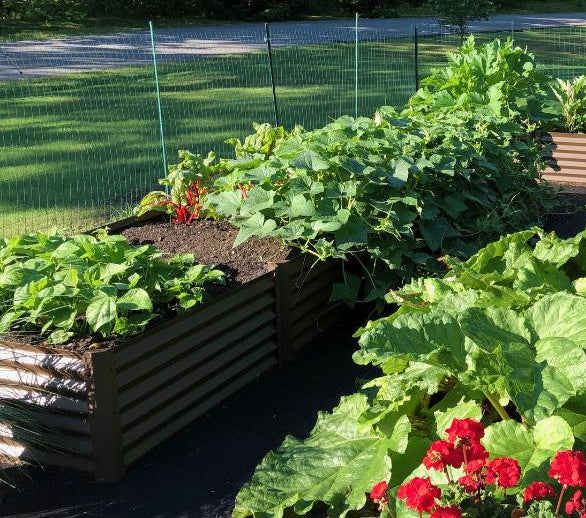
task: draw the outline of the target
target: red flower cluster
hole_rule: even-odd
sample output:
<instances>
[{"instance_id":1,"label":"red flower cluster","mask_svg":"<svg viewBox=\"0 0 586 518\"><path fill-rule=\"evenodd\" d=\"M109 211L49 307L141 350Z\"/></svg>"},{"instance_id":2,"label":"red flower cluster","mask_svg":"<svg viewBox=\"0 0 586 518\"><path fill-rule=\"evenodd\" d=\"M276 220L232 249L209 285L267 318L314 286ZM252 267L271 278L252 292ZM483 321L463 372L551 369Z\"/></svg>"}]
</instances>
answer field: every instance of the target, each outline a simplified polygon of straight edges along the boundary
<instances>
[{"instance_id":1,"label":"red flower cluster","mask_svg":"<svg viewBox=\"0 0 586 518\"><path fill-rule=\"evenodd\" d=\"M459 468L464 462L463 452L461 448L457 448L450 442L442 440L433 442L423 460L424 466L428 469L443 470L448 466Z\"/></svg>"},{"instance_id":2,"label":"red flower cluster","mask_svg":"<svg viewBox=\"0 0 586 518\"><path fill-rule=\"evenodd\" d=\"M444 507L437 507L434 511L430 516L430 518L461 518L462 514L460 509L455 505Z\"/></svg>"},{"instance_id":3,"label":"red flower cluster","mask_svg":"<svg viewBox=\"0 0 586 518\"><path fill-rule=\"evenodd\" d=\"M568 515L570 515L576 512L580 515L580 518L586 517L586 499L582 495L582 490L577 490L573 495L570 500L567 501L565 505L565 510Z\"/></svg>"},{"instance_id":4,"label":"red flower cluster","mask_svg":"<svg viewBox=\"0 0 586 518\"><path fill-rule=\"evenodd\" d=\"M463 467L465 474L456 481L467 492L474 495L474 501L482 501L488 485L493 485L505 490L517 486L521 477L521 467L515 459L507 457L488 460L489 454L479 441L484 435L484 428L481 423L470 419L454 420L447 431L448 439L433 442L422 461L427 470L445 471L448 483L452 484L450 469ZM407 507L418 512L421 517L423 513L431 513L430 518L462 518L462 510L448 498L443 501L441 488L433 485L429 477L415 477L399 487L397 495L399 499L404 500ZM586 457L581 451L560 451L552 460L549 475L563 486L557 501L557 506L554 514L558 517L566 487L586 486ZM523 502L528 503L539 500L556 498L556 492L550 484L543 482L533 482L523 491ZM579 518L586 518L586 497L578 489L565 504L565 510L568 515L577 513ZM386 506L388 502L386 482L381 482L374 487L371 496L373 500ZM513 510L512 517L523 516L527 512L521 507Z\"/></svg>"},{"instance_id":5,"label":"red flower cluster","mask_svg":"<svg viewBox=\"0 0 586 518\"><path fill-rule=\"evenodd\" d=\"M371 490L370 497L374 502L378 504L379 510L383 510L387 506L388 502L388 483L385 481L381 481L376 484Z\"/></svg>"},{"instance_id":6,"label":"red flower cluster","mask_svg":"<svg viewBox=\"0 0 586 518\"><path fill-rule=\"evenodd\" d=\"M496 458L487 465L486 474L486 479L487 483L496 485L502 488L511 488L516 486L521 476L521 469L519 464L515 459L509 458Z\"/></svg>"},{"instance_id":7,"label":"red flower cluster","mask_svg":"<svg viewBox=\"0 0 586 518\"><path fill-rule=\"evenodd\" d=\"M484 435L484 427L482 423L472 419L454 419L449 428L445 430L448 435L448 440L457 447L465 445L477 444Z\"/></svg>"},{"instance_id":8,"label":"red flower cluster","mask_svg":"<svg viewBox=\"0 0 586 518\"><path fill-rule=\"evenodd\" d=\"M433 485L428 477L415 477L404 484L399 488L397 496L406 502L406 506L421 513L432 511L436 506L436 499L441 498L441 489Z\"/></svg>"},{"instance_id":9,"label":"red flower cluster","mask_svg":"<svg viewBox=\"0 0 586 518\"><path fill-rule=\"evenodd\" d=\"M540 500L548 498L554 498L556 495L555 491L551 485L543 482L534 482L527 487L524 492L523 497L523 502L530 502L534 500Z\"/></svg>"},{"instance_id":10,"label":"red flower cluster","mask_svg":"<svg viewBox=\"0 0 586 518\"><path fill-rule=\"evenodd\" d=\"M577 486L586 486L586 460L582 451L562 451L557 453L552 462L549 471L549 476L559 481L560 484L574 487Z\"/></svg>"}]
</instances>

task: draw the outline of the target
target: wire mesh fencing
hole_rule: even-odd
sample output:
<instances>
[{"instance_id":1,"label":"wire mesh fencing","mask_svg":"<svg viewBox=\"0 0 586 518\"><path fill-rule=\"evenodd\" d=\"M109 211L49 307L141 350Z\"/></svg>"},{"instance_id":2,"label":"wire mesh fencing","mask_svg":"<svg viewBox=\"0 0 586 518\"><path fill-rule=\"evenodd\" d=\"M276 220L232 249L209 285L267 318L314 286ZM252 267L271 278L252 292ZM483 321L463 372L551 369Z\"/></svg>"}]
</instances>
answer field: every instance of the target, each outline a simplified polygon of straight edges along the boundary
<instances>
[{"instance_id":1,"label":"wire mesh fencing","mask_svg":"<svg viewBox=\"0 0 586 518\"><path fill-rule=\"evenodd\" d=\"M231 151L225 140L250 134L253 121L314 129L344 114L371 116L378 105L402 106L414 92L419 80L446 62L446 52L458 48L461 36L438 25L421 25L406 36L378 25L348 23L318 31L306 25L296 29L277 24L270 27L258 25L149 30L119 34L36 41L0 41L0 237L55 227L71 232L88 229L126 216L145 193L157 187L157 179L164 175L168 163L174 163L181 148L204 154L212 150L224 157ZM545 28L516 31L510 24L496 29L475 34L480 43L497 37L504 39L514 33L515 41L535 53L543 70L552 75L567 78L584 73L586 62L586 27Z\"/></svg>"}]
</instances>

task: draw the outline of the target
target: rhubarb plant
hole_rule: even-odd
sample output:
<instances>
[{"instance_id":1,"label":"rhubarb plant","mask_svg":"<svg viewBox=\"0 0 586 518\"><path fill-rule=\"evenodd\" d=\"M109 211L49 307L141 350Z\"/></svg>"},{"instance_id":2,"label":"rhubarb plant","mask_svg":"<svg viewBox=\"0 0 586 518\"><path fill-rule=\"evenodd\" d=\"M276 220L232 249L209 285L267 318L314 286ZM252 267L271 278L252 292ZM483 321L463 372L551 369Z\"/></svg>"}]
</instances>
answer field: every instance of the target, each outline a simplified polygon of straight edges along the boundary
<instances>
[{"instance_id":1,"label":"rhubarb plant","mask_svg":"<svg viewBox=\"0 0 586 518\"><path fill-rule=\"evenodd\" d=\"M179 255L169 260L163 260L162 253L151 245L131 246L123 236L100 232L97 236L83 235L68 237L55 233L37 233L0 240L0 333L36 333L50 344L64 343L75 337L91 336L102 337L127 337L141 332L145 326L156 319L189 309L206 299L206 285L224 282L223 273L208 266L197 264L192 254Z\"/></svg>"},{"instance_id":2,"label":"rhubarb plant","mask_svg":"<svg viewBox=\"0 0 586 518\"><path fill-rule=\"evenodd\" d=\"M520 505L520 489L547 480L551 461L558 452L586 447L586 407L583 401L586 394L586 232L565 240L536 228L502 237L464 262L447 256L439 258L449 270L445 276L422 278L387 294L388 302L397 308L390 316L370 322L358 332L361 349L353 356L356 362L379 367L383 375L362 384L359 392L342 400L361 402L351 413L344 404L317 421L332 420L332 427L317 426L306 441L289 438L261 462L250 482L243 487L236 500L234 517L283 517L289 508L302 515L321 504L329 508L329 516L338 517L367 506L365 495L381 482L374 492L375 506L400 518L416 517L398 494L400 486L416 477L429 477L433 485L450 485L443 468L428 474L421 466L422 461L429 468L454 439L450 425L454 419L482 421L483 431L479 447L466 453L470 459L486 450L480 472L483 477L496 458L511 458L518 466L519 490L500 488L499 498L508 495L507 512ZM348 448L357 443L357 436L383 448L383 454L355 450L350 472ZM452 499L437 506L450 508L458 495L462 496L478 479L464 479L457 489L445 489ZM385 448L400 422L405 422L406 440L401 450ZM523 504L524 511L532 516L552 514L552 503ZM453 482L469 474L459 468L448 474ZM352 429L354 435L336 437L335 430ZM466 513L475 517L474 502L467 502ZM581 494L572 503L576 510L583 509ZM385 457L386 475L377 479ZM486 483L496 487L499 473Z\"/></svg>"}]
</instances>

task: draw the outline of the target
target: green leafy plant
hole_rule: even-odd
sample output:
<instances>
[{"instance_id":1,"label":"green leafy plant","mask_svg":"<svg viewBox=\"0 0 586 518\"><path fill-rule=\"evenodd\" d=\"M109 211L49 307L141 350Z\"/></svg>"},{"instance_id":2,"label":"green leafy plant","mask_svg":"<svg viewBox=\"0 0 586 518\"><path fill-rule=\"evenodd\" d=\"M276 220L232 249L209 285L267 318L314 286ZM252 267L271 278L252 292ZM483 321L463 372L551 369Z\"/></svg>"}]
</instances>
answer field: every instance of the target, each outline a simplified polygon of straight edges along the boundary
<instances>
[{"instance_id":1,"label":"green leafy plant","mask_svg":"<svg viewBox=\"0 0 586 518\"><path fill-rule=\"evenodd\" d=\"M524 122L528 121L541 124L550 117L544 111L550 77L539 72L534 55L517 45L510 38L504 42L497 39L478 46L474 37L470 35L457 51L447 54L447 65L433 70L431 74L422 81L422 87L408 102L409 113L433 113L444 112L457 113L465 111ZM527 131L532 129L529 125Z\"/></svg>"},{"instance_id":2,"label":"green leafy plant","mask_svg":"<svg viewBox=\"0 0 586 518\"><path fill-rule=\"evenodd\" d=\"M68 237L54 233L39 233L4 239L0 243L0 333L17 332L34 332L46 337L48 343L55 344L63 343L76 336L97 335L103 337L126 337L140 332L155 318L191 308L205 300L205 283L223 282L223 272L196 263L192 254L179 255L167 261L161 259L162 253L152 246L132 246L121 236L101 232L97 236L83 235Z\"/></svg>"},{"instance_id":3,"label":"green leafy plant","mask_svg":"<svg viewBox=\"0 0 586 518\"><path fill-rule=\"evenodd\" d=\"M299 132L276 144L268 158L239 149L235 160L221 160L212 193L206 198L206 209L228 218L240 228L235 244L239 244L252 236L277 238L314 256L316 260L354 258L363 265L367 281L366 300L380 296L388 286L411 277L415 272L437 267L433 254L449 252L465 258L486 242L504 232L529 225L538 218L549 192L536 182L541 156L539 148L533 143L519 138L524 129L514 123L487 117L473 116L468 113L410 117L391 108L381 108L373 119L342 117L324 128L309 132ZM351 278L344 284L348 289L339 293L340 297L356 300L360 283Z\"/></svg>"},{"instance_id":4,"label":"green leafy plant","mask_svg":"<svg viewBox=\"0 0 586 518\"><path fill-rule=\"evenodd\" d=\"M446 256L442 260L451 270L443 277L421 278L387 296L389 302L400 306L392 315L368 323L358 334L361 348L353 358L359 363L380 366L383 376L363 384L358 394L345 397L332 414L321 414L309 438L302 442L288 437L280 448L268 454L236 499L234 518L282 516L289 507L302 516L319 503L327 505L330 516L345 516L349 511L361 509L367 504L366 495L382 479L388 484L387 503L398 518L416 516L397 497L398 488L407 480L423 475L420 465L433 442L450 440L448 426L455 419L482 420L487 430L481 442L492 457L510 457L519 463L521 488L548 478L549 463L558 451L585 448L586 408L582 399L586 391L584 368L586 364L586 231L567 241L534 229L502 237L464 262ZM530 513L546 513L547 509L534 507ZM444 480L443 470L430 476Z\"/></svg>"},{"instance_id":5,"label":"green leafy plant","mask_svg":"<svg viewBox=\"0 0 586 518\"><path fill-rule=\"evenodd\" d=\"M563 129L568 132L573 133L586 131L586 76L582 75L571 80L565 81L557 78L557 82L552 86L552 90L556 98L559 102L559 108L562 121Z\"/></svg>"}]
</instances>

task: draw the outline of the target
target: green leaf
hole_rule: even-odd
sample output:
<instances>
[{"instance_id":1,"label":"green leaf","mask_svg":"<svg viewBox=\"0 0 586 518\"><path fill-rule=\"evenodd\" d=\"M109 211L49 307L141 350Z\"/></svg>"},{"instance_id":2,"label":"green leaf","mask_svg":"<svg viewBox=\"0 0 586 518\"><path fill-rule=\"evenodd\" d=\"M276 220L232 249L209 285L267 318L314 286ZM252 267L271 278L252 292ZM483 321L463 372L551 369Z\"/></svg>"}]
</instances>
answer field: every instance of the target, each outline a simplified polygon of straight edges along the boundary
<instances>
[{"instance_id":1,"label":"green leaf","mask_svg":"<svg viewBox=\"0 0 586 518\"><path fill-rule=\"evenodd\" d=\"M360 364L372 363L376 365L382 365L385 372L393 368L395 361L403 362L405 358L435 365L442 365L451 370L457 371L466 368L465 338L455 318L445 312L435 312L427 314L406 314L398 317L392 321L381 319L367 329L360 338L361 350L354 354L354 360Z\"/></svg>"},{"instance_id":2,"label":"green leaf","mask_svg":"<svg viewBox=\"0 0 586 518\"><path fill-rule=\"evenodd\" d=\"M290 162L291 166L301 170L312 171L320 171L327 170L331 165L327 160L318 153L310 149L306 149L294 159Z\"/></svg>"},{"instance_id":3,"label":"green leaf","mask_svg":"<svg viewBox=\"0 0 586 518\"><path fill-rule=\"evenodd\" d=\"M485 436L482 441L492 457L511 457L517 460L521 466L524 480L539 478L539 474L544 472L549 466L549 462L558 451L572 449L574 442L572 430L568 423L562 418L558 416L554 416L539 421L532 430L513 420L508 420L496 423L488 427L485 432Z\"/></svg>"},{"instance_id":4,"label":"green leaf","mask_svg":"<svg viewBox=\"0 0 586 518\"><path fill-rule=\"evenodd\" d=\"M261 238L269 235L278 227L275 221L271 219L265 219L265 216L260 213L256 213L248 219L243 222L233 246L235 247L241 244L251 237L254 236Z\"/></svg>"},{"instance_id":5,"label":"green leaf","mask_svg":"<svg viewBox=\"0 0 586 518\"><path fill-rule=\"evenodd\" d=\"M375 483L383 479L388 479L391 471L391 456L405 451L410 427L406 416L398 420L390 437L378 436L371 428L357 425L359 417L368 407L367 396L357 394L342 399L340 405L330 414L321 413L309 438L303 442L288 436L277 451L269 453L257 468L251 481L242 488L237 497L233 517L282 518L286 509L290 508L299 515L307 514L318 501L328 505L330 515L342 518L351 510L361 509L366 502L366 495Z\"/></svg>"},{"instance_id":6,"label":"green leaf","mask_svg":"<svg viewBox=\"0 0 586 518\"><path fill-rule=\"evenodd\" d=\"M70 338L74 336L74 332L69 332L59 329L51 333L47 339L47 343L54 345L62 344L67 342Z\"/></svg>"},{"instance_id":7,"label":"green leaf","mask_svg":"<svg viewBox=\"0 0 586 518\"><path fill-rule=\"evenodd\" d=\"M96 332L101 330L114 321L117 317L116 304L116 299L110 296L100 295L92 300L88 306L86 312L86 319L92 331Z\"/></svg>"},{"instance_id":8,"label":"green leaf","mask_svg":"<svg viewBox=\"0 0 586 518\"><path fill-rule=\"evenodd\" d=\"M149 294L143 288L135 288L129 290L117 300L116 304L117 308L123 311L130 311L145 310L150 312L153 311L153 305Z\"/></svg>"},{"instance_id":9,"label":"green leaf","mask_svg":"<svg viewBox=\"0 0 586 518\"><path fill-rule=\"evenodd\" d=\"M553 337L568 338L581 348L586 349L586 298L568 293L560 292L543 297L531 308L527 312L528 319L538 339Z\"/></svg>"}]
</instances>

